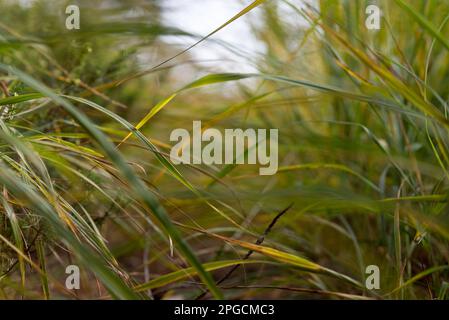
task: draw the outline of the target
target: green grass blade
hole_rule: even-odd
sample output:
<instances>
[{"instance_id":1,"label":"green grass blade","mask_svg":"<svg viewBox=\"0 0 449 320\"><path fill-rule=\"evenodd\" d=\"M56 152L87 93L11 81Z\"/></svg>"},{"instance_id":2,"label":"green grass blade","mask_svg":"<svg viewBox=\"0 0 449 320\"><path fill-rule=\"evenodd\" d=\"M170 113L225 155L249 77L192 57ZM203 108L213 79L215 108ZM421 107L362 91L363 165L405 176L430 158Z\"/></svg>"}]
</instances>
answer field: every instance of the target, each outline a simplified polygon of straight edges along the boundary
<instances>
[{"instance_id":1,"label":"green grass blade","mask_svg":"<svg viewBox=\"0 0 449 320\"><path fill-rule=\"evenodd\" d=\"M142 181L138 178L114 146L102 132L98 130L94 124L83 114L76 109L71 103L55 94L48 88L24 73L10 66L0 64L0 69L6 72L10 72L19 77L22 81L53 100L64 108L95 140L102 148L111 160L118 168L131 186L133 190L152 211L154 215L177 245L180 251L193 267L197 269L200 277L209 289L215 298L219 299L223 296L216 286L211 276L203 267L191 249L174 226L168 216L165 210L160 204L153 194L149 191ZM132 297L137 297L133 293Z\"/></svg>"}]
</instances>

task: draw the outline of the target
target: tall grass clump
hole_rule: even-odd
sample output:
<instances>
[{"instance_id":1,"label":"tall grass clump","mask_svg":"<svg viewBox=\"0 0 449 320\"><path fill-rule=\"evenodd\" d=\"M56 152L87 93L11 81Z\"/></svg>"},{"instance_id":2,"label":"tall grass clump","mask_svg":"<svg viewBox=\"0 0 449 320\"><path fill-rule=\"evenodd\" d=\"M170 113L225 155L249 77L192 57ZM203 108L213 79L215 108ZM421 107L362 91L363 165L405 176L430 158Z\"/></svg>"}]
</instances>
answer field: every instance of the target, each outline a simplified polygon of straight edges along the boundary
<instances>
[{"instance_id":1,"label":"tall grass clump","mask_svg":"<svg viewBox=\"0 0 449 320\"><path fill-rule=\"evenodd\" d=\"M361 0L339 1L259 0L242 5L242 10L207 35L196 35L169 25L162 17L164 1L80 1L83 28L73 31L65 30L65 1L35 1L28 5L0 0L0 281L0 299L168 299L172 298L195 299L311 298L330 299L447 299L449 229L448 211L449 163L448 114L449 86L449 3L436 0L375 0L382 13L380 30L367 30L365 8L374 2ZM201 120L204 127L279 129L279 169L275 175L263 176L255 165L174 165L170 160L170 132L177 128L191 129L194 120ZM214 36L234 23L248 23L263 51L248 52L237 45L217 40ZM215 67L194 57L199 46L205 51L216 45L236 59L234 68L255 70L250 73L225 72L228 61L219 61ZM67 265L78 265L81 271L80 290L70 290L65 286ZM368 265L380 267L380 289L370 289L365 286ZM186 42L185 47L170 42L175 38Z\"/></svg>"}]
</instances>

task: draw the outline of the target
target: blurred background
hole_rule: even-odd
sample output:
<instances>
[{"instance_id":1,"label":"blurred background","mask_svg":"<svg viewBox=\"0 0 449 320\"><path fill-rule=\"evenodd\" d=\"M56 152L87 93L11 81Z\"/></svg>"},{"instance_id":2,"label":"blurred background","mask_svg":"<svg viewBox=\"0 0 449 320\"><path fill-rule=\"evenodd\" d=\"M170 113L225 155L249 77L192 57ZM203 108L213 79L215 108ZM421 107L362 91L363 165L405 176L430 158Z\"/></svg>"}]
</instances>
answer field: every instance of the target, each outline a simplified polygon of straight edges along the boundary
<instances>
[{"instance_id":1,"label":"blurred background","mask_svg":"<svg viewBox=\"0 0 449 320\"><path fill-rule=\"evenodd\" d=\"M228 299L447 299L449 225L447 208L449 153L447 107L449 88L448 2L436 0L389 1L341 0L300 1L296 0L239 1L229 0L84 0L76 1L42 0L26 1L0 0L0 115L1 195L0 228L0 299L107 299L116 298L187 299L219 297L213 287ZM204 127L279 129L279 172L274 176L259 176L257 165L172 165L169 161L171 131L177 128L191 129L193 120L201 120ZM81 290L67 290L65 269L70 263L81 266ZM74 3L81 9L81 29L67 31L65 8ZM367 5L376 4L381 10L381 29L369 31L365 25ZM374 291L365 286L367 265L380 266L380 288ZM69 107L87 116L89 123L82 122ZM207 39L203 38L228 23Z\"/></svg>"}]
</instances>

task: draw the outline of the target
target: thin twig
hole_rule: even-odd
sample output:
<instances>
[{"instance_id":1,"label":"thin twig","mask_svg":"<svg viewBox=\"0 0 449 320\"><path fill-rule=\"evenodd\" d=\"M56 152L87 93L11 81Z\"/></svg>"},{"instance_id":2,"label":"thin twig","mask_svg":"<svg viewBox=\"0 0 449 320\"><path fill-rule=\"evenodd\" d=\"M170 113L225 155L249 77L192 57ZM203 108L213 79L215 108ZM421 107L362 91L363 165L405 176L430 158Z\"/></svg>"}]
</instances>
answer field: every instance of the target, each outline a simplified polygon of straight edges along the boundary
<instances>
[{"instance_id":1,"label":"thin twig","mask_svg":"<svg viewBox=\"0 0 449 320\"><path fill-rule=\"evenodd\" d=\"M265 230L263 234L258 238L255 244L258 245L262 244L265 239L265 238L279 219L281 217L293 206L293 202L290 205L278 213ZM216 284L219 285L222 283L232 275L234 271L238 269L241 265L242 264L237 264L232 267L220 280L218 280ZM242 261L246 260L252 255L254 251L250 249L242 259ZM197 300L202 299L207 293L207 291L203 291L196 299Z\"/></svg>"},{"instance_id":2,"label":"thin twig","mask_svg":"<svg viewBox=\"0 0 449 320\"><path fill-rule=\"evenodd\" d=\"M296 292L308 293L322 295L334 296L347 299L374 300L373 298L357 295L348 294L339 292L330 291L314 289L305 288L291 287L279 286L261 285L257 285L241 286L238 285L234 286L219 287L222 289L269 289L289 291Z\"/></svg>"}]
</instances>

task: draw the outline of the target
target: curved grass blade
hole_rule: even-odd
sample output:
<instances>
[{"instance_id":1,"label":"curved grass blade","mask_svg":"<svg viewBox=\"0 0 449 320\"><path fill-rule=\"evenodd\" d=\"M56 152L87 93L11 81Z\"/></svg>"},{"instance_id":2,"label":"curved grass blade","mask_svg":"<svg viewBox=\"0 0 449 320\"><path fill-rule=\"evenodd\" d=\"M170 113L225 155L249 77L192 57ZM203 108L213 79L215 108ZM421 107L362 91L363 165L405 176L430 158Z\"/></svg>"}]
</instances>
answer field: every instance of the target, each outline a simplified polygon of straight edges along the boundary
<instances>
[{"instance_id":1,"label":"curved grass blade","mask_svg":"<svg viewBox=\"0 0 449 320\"><path fill-rule=\"evenodd\" d=\"M2 198L2 204L10 223L15 243L18 250L24 254L24 243L19 222L15 213L12 207L8 202L4 195L0 198ZM18 260L21 279L21 284L23 290L25 287L25 279L26 275L25 262L21 254L18 254L17 258ZM5 191L6 194L6 190Z\"/></svg>"},{"instance_id":2,"label":"curved grass blade","mask_svg":"<svg viewBox=\"0 0 449 320\"><path fill-rule=\"evenodd\" d=\"M422 278L435 272L439 272L440 271L449 269L449 265L441 265L443 266L438 266L430 268L419 273L414 276L413 277L402 284L389 293L387 294L390 295L412 284Z\"/></svg>"},{"instance_id":3,"label":"curved grass blade","mask_svg":"<svg viewBox=\"0 0 449 320\"><path fill-rule=\"evenodd\" d=\"M328 163L305 163L307 164L294 165L279 167L278 172L285 172L298 170L313 169L318 169L322 168L329 169L333 169L341 171L346 172L357 177L373 189L378 192L381 190L375 184L365 177L355 171L344 165Z\"/></svg>"},{"instance_id":4,"label":"curved grass blade","mask_svg":"<svg viewBox=\"0 0 449 320\"><path fill-rule=\"evenodd\" d=\"M37 256L42 273L40 276L42 289L46 300L50 299L50 294L48 280L46 267L45 250L44 244L41 237L39 237L36 241L36 248Z\"/></svg>"},{"instance_id":5,"label":"curved grass blade","mask_svg":"<svg viewBox=\"0 0 449 320\"><path fill-rule=\"evenodd\" d=\"M178 270L174 272L160 276L150 281L135 287L136 291L140 292L143 291L160 287L197 275L197 272L194 268L190 267L189 268ZM269 263L273 264L273 262L262 260L227 260L223 261L218 261L206 263L205 262L204 267L208 272L236 265L247 264L254 264Z\"/></svg>"},{"instance_id":6,"label":"curved grass blade","mask_svg":"<svg viewBox=\"0 0 449 320\"><path fill-rule=\"evenodd\" d=\"M302 270L314 273L321 273L342 280L359 288L363 288L363 285L358 281L348 276L322 266L307 259L290 253L285 252L269 247L227 237L189 226L183 226L185 227L207 235L224 241L232 245L236 245L249 250L254 251L278 261L294 266ZM239 261L245 261L244 259Z\"/></svg>"},{"instance_id":7,"label":"curved grass blade","mask_svg":"<svg viewBox=\"0 0 449 320\"><path fill-rule=\"evenodd\" d=\"M219 299L223 296L216 286L211 276L203 267L190 247L184 240L179 232L172 223L165 210L160 204L156 197L148 190L144 183L140 180L106 136L83 114L76 109L73 105L66 100L53 93L50 89L16 68L2 64L0 64L0 69L15 75L31 87L47 96L60 105L84 128L101 147L127 180L133 190L151 211L177 245L180 251L191 265L198 270L198 274L215 298ZM132 297L137 297L133 293Z\"/></svg>"},{"instance_id":8,"label":"curved grass blade","mask_svg":"<svg viewBox=\"0 0 449 320\"><path fill-rule=\"evenodd\" d=\"M102 281L114 297L122 299L137 299L140 297L132 291L123 281L123 280L110 270L102 259L90 249L81 244L77 238L72 234L62 222L53 208L29 185L22 183L20 178L9 169L2 164L0 172L0 183L6 186L6 188L16 196L26 200L53 226L56 233L60 238L65 240L67 244L78 256L81 262L86 264Z\"/></svg>"},{"instance_id":9,"label":"curved grass blade","mask_svg":"<svg viewBox=\"0 0 449 320\"><path fill-rule=\"evenodd\" d=\"M445 48L449 50L449 43L443 35L433 26L431 22L430 22L420 13L415 9L410 6L409 4L402 0L394 0L398 5L404 9L426 30L444 46Z\"/></svg>"},{"instance_id":10,"label":"curved grass blade","mask_svg":"<svg viewBox=\"0 0 449 320\"><path fill-rule=\"evenodd\" d=\"M230 19L198 41L171 57L163 61L152 68L153 69L159 68L161 66L173 60L187 52L199 44L203 42L224 28L233 22L249 12L260 5L267 0L255 0L250 4Z\"/></svg>"}]
</instances>

